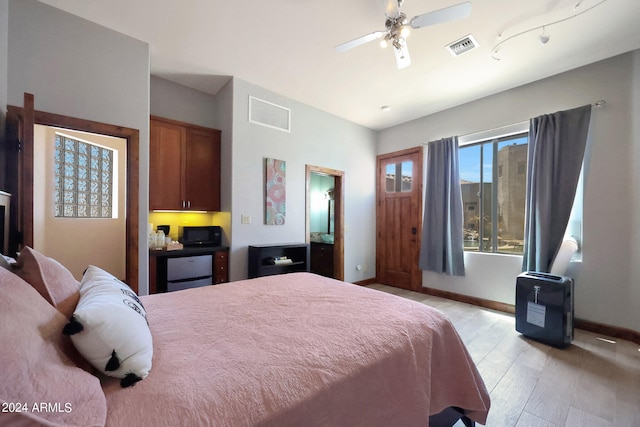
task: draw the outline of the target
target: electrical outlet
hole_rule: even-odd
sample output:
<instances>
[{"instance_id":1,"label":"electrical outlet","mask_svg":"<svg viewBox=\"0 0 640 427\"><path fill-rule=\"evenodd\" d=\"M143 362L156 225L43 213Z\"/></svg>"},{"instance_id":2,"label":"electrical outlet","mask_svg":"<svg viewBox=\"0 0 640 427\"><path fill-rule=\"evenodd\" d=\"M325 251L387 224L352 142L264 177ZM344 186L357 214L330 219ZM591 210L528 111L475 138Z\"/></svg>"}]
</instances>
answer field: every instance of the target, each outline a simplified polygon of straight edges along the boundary
<instances>
[{"instance_id":1,"label":"electrical outlet","mask_svg":"<svg viewBox=\"0 0 640 427\"><path fill-rule=\"evenodd\" d=\"M241 224L251 224L251 215L247 214L242 214L241 217Z\"/></svg>"}]
</instances>

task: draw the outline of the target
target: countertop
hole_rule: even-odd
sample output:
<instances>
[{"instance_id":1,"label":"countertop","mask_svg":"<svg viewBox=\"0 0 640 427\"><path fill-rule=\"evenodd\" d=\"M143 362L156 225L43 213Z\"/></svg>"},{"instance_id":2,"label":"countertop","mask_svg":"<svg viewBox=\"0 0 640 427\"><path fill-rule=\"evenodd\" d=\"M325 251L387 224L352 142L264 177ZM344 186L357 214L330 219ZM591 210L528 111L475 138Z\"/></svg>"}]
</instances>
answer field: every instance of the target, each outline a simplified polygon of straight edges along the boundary
<instances>
[{"instance_id":1,"label":"countertop","mask_svg":"<svg viewBox=\"0 0 640 427\"><path fill-rule=\"evenodd\" d=\"M216 252L224 251L228 251L229 248L225 246L194 246L190 247L185 247L182 249L168 251L166 250L157 250L149 249L149 255L151 256L168 258L189 256L202 255L212 254Z\"/></svg>"}]
</instances>

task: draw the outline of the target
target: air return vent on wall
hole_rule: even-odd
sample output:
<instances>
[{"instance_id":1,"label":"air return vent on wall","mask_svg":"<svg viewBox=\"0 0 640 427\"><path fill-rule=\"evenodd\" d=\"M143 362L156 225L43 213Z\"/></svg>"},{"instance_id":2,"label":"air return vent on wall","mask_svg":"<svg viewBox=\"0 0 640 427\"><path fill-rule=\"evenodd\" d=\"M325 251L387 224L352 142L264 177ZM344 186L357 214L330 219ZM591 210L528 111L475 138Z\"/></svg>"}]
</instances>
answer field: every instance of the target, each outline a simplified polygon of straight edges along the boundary
<instances>
[{"instance_id":1,"label":"air return vent on wall","mask_svg":"<svg viewBox=\"0 0 640 427\"><path fill-rule=\"evenodd\" d=\"M454 42L453 42L446 46L447 48L453 56L458 56L462 54L478 47L478 43L471 34L466 36Z\"/></svg>"},{"instance_id":2,"label":"air return vent on wall","mask_svg":"<svg viewBox=\"0 0 640 427\"><path fill-rule=\"evenodd\" d=\"M250 96L249 97L249 122L288 132L290 132L291 117L290 116L290 109Z\"/></svg>"}]
</instances>

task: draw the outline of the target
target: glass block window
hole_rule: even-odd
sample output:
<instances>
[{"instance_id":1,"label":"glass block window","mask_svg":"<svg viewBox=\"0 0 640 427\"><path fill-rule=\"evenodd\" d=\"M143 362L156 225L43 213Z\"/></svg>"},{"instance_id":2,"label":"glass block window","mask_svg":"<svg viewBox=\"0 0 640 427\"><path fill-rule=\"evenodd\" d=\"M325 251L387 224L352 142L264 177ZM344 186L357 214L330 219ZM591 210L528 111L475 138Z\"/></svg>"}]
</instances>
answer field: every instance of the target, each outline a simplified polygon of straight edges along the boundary
<instances>
[{"instance_id":1,"label":"glass block window","mask_svg":"<svg viewBox=\"0 0 640 427\"><path fill-rule=\"evenodd\" d=\"M113 190L114 154L112 150L56 133L55 142L55 163L54 170L55 174L54 217L93 218L113 218Z\"/></svg>"}]
</instances>

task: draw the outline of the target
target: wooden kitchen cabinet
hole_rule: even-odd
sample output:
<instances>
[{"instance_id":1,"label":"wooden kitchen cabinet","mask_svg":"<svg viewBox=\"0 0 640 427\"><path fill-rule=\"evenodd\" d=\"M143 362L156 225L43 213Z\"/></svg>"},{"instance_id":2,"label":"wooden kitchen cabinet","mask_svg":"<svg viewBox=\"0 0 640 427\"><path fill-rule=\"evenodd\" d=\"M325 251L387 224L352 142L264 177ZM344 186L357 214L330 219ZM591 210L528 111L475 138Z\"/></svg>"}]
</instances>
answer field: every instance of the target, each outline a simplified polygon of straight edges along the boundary
<instances>
[{"instance_id":1,"label":"wooden kitchen cabinet","mask_svg":"<svg viewBox=\"0 0 640 427\"><path fill-rule=\"evenodd\" d=\"M229 281L228 276L228 251L217 251L214 255L214 265L213 274L214 284L224 283Z\"/></svg>"},{"instance_id":2,"label":"wooden kitchen cabinet","mask_svg":"<svg viewBox=\"0 0 640 427\"><path fill-rule=\"evenodd\" d=\"M220 211L220 131L163 118L152 116L150 122L150 137L149 206L150 210L185 210Z\"/></svg>"}]
</instances>

